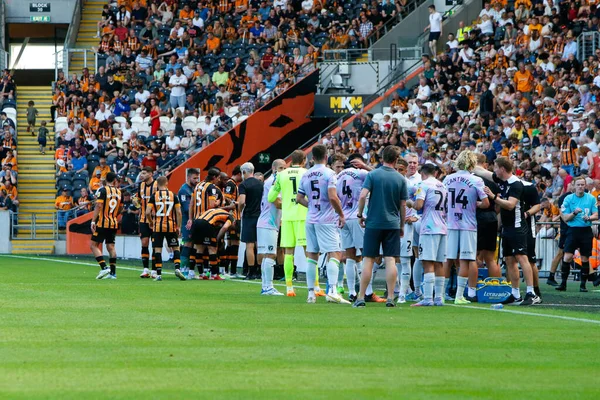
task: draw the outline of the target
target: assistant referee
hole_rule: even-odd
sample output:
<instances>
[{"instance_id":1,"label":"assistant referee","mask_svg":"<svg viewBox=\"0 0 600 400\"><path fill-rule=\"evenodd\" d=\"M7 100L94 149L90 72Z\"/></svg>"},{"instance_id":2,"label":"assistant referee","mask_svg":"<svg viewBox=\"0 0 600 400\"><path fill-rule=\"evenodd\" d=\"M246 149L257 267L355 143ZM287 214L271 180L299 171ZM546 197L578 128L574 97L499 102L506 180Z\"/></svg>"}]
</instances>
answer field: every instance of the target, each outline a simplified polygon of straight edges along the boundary
<instances>
[{"instance_id":1,"label":"assistant referee","mask_svg":"<svg viewBox=\"0 0 600 400\"><path fill-rule=\"evenodd\" d=\"M365 291L370 282L374 261L380 254L380 248L382 248L386 268L387 298L386 307L394 307L394 289L397 279L397 271L395 259L400 256L400 239L403 235L405 219L405 204L408 197L406 179L394 169L400 154L400 149L396 146L389 145L383 150L383 166L369 173L366 178L360 195L357 216L361 225L365 227L363 250L364 261L360 284L360 290L353 307L365 307ZM365 223L364 211L367 197L370 193L368 212Z\"/></svg>"}]
</instances>

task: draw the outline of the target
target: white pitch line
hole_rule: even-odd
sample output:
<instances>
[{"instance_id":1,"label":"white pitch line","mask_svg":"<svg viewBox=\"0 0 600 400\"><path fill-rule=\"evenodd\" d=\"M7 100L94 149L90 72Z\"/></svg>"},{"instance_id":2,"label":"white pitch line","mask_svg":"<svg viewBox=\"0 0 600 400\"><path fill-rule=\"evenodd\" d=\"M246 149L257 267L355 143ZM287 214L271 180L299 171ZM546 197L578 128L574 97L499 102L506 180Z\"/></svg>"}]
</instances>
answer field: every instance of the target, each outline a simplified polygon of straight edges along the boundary
<instances>
[{"instance_id":1,"label":"white pitch line","mask_svg":"<svg viewBox=\"0 0 600 400\"><path fill-rule=\"evenodd\" d=\"M543 317L557 319L572 321L587 323L598 324L600 325L600 320L596 320L583 318L571 317L557 315L547 314L542 314L530 312L507 309L506 308L497 310L497 309L486 308L473 306L463 305L465 306L455 306L458 308L465 308L478 310L499 312L515 314L519 315L523 315L539 317Z\"/></svg>"},{"instance_id":2,"label":"white pitch line","mask_svg":"<svg viewBox=\"0 0 600 400\"><path fill-rule=\"evenodd\" d=\"M497 310L493 309L474 306L462 305L464 306L454 306L458 308L465 308L478 310L502 312L520 315L551 318L585 323L600 324L600 320L564 316L547 314L542 314L530 312L506 309ZM97 264L76 261L60 260L42 257L33 257L13 255L0 255L6 257L31 260L42 260L46 261L76 265L92 266L97 267ZM259 284L259 282L238 280L230 280L233 282L237 282L255 284ZM140 269L129 267L117 267L120 269L134 271L141 271ZM306 288L306 286L295 286L295 288ZM283 284L275 284L275 286L286 286ZM168 274L175 274L171 272L164 272Z\"/></svg>"},{"instance_id":3,"label":"white pitch line","mask_svg":"<svg viewBox=\"0 0 600 400\"><path fill-rule=\"evenodd\" d=\"M561 307L580 307L584 308L586 307L595 308L599 308L600 304L596 305L582 304L551 304L544 303L536 305L536 307L542 306Z\"/></svg>"},{"instance_id":4,"label":"white pitch line","mask_svg":"<svg viewBox=\"0 0 600 400\"><path fill-rule=\"evenodd\" d=\"M0 257L6 257L22 259L33 260L40 260L59 263L63 263L75 265L89 266L94 267L98 267L98 264L91 263L79 261L71 261L59 259L43 257L34 257L14 255L0 255ZM131 267L127 267L117 266L117 270L124 270L140 272L144 270L143 269ZM261 284L261 282L240 280L236 279L232 279L231 282L237 282L253 284ZM294 285L294 289L295 288L307 289L307 286L298 285ZM162 274L174 275L174 272L164 271L163 270ZM285 287L285 284L273 284L276 286Z\"/></svg>"}]
</instances>

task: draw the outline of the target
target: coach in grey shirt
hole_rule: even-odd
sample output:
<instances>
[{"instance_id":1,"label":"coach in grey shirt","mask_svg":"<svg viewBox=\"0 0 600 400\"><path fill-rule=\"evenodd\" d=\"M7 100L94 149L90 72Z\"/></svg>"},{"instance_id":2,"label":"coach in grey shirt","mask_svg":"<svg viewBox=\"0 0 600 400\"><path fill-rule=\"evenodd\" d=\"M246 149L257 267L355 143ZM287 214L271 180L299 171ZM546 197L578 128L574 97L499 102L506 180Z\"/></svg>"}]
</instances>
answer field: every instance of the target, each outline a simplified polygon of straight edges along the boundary
<instances>
[{"instance_id":1,"label":"coach in grey shirt","mask_svg":"<svg viewBox=\"0 0 600 400\"><path fill-rule=\"evenodd\" d=\"M390 145L383 150L383 166L369 173L366 178L359 198L358 217L360 222L365 228L363 251L364 260L359 293L353 307L364 307L365 292L371 278L374 261L380 254L380 246L383 250L383 255L386 267L387 297L386 307L394 307L393 295L398 273L395 263L395 258L400 256L400 239L403 234L405 219L405 203L408 197L406 180L394 169L400 154L399 147ZM370 194L366 225L363 213L367 197Z\"/></svg>"}]
</instances>

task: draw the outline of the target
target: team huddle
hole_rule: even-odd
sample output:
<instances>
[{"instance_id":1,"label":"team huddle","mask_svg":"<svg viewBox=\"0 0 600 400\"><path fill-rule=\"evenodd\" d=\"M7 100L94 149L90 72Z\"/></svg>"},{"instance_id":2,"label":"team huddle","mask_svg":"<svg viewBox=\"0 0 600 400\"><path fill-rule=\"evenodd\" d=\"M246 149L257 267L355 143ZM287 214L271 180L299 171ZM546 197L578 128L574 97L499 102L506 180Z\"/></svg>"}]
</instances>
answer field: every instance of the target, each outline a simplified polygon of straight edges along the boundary
<instances>
[{"instance_id":1,"label":"team huddle","mask_svg":"<svg viewBox=\"0 0 600 400\"><path fill-rule=\"evenodd\" d=\"M262 279L262 295L283 296L272 283L279 248L284 252L283 265L287 296L294 297L294 254L298 246L304 248L306 257L307 303L314 303L321 295L329 302L365 307L366 302L385 302L388 307L414 300L413 306L441 306L450 299L460 306L475 301L479 265L485 264L491 277L502 276L497 261L497 235L501 227L501 253L505 260L512 293L504 304L531 305L542 303L535 254L535 215L541 208L536 186L513 175L513 161L503 157L496 159L492 173L488 170L485 156L466 150L460 153L454 163L454 172L446 175L434 164L426 163L419 168L417 155L410 153L401 158L399 148L390 145L384 149L382 166L372 170L357 153L347 157L337 154L328 160L326 146L316 144L311 151L313 166L307 170L305 152L298 150L291 155L291 165L287 167L284 160L274 160L271 174L265 181L250 162L235 168L231 177L213 167L202 182L197 169L188 169L186 182L176 195L168 190L166 177L153 179L151 169L141 171L137 200L142 210L140 221L141 255L144 270L140 277L162 281L162 250L164 241L174 254L175 275L181 280L202 279L222 280L224 274L236 278L240 241L246 244L247 279ZM581 278L582 292L588 277L592 238L591 222L599 218L595 198L585 191L585 178L575 180L575 192L565 198L560 216L569 227L564 234L563 286L574 253L578 248L582 259ZM116 254L114 246L122 200L114 174L108 173L106 186L100 189L92 223L92 250L101 268L98 279L116 279ZM385 265L387 289L385 299L373 293L373 278L379 265ZM457 290L454 300L447 293L450 270L454 265L457 271ZM319 285L319 266L325 264L327 288L323 291ZM108 268L102 256L101 243L105 243L110 257ZM521 297L519 265L526 283L526 294ZM344 275L347 281L348 299L344 299ZM150 240L153 250L150 264ZM180 252L179 237L184 244Z\"/></svg>"}]
</instances>

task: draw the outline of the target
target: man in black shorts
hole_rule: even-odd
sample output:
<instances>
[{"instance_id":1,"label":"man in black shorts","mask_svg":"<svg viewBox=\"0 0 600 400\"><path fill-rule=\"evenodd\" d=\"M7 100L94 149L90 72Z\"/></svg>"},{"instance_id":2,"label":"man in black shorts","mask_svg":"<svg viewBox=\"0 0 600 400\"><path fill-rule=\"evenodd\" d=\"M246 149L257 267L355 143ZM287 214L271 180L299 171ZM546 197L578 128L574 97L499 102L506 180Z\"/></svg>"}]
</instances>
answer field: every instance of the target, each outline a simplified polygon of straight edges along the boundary
<instances>
[{"instance_id":1,"label":"man in black shorts","mask_svg":"<svg viewBox=\"0 0 600 400\"><path fill-rule=\"evenodd\" d=\"M493 196L489 198L490 206L484 209L477 208L476 212L477 224L477 243L478 259L484 261L488 270L489 277L501 277L501 272L496 260L496 256L498 229L498 222L495 202L492 200ZM495 195L500 194L500 189L496 183L487 177L476 172L482 170L487 172L487 157L483 154L479 153L477 156L478 164L474 171L479 176L483 179L485 186Z\"/></svg>"},{"instance_id":2,"label":"man in black shorts","mask_svg":"<svg viewBox=\"0 0 600 400\"><path fill-rule=\"evenodd\" d=\"M552 286L559 286L559 283L555 279L555 274L558 267L562 262L564 254L564 247L568 232L569 227L565 221L560 217L560 233L558 245L559 250L556 255L552 262L550 271L549 276L546 283ZM566 197L572 193L572 188L573 182L567 186L567 191L560 196L557 202L557 206L560 210Z\"/></svg>"},{"instance_id":3,"label":"man in black shorts","mask_svg":"<svg viewBox=\"0 0 600 400\"><path fill-rule=\"evenodd\" d=\"M259 279L261 275L256 265L255 247L257 239L257 224L261 209L262 194L264 183L254 177L254 167L252 163L248 162L241 165L242 181L239 186L239 197L238 201L239 211L238 215L241 215L241 241L246 244L246 257L248 265L248 274L245 279Z\"/></svg>"},{"instance_id":4,"label":"man in black shorts","mask_svg":"<svg viewBox=\"0 0 600 400\"><path fill-rule=\"evenodd\" d=\"M436 11L436 7L433 4L428 7L429 15L429 24L424 31L430 30L429 37L429 48L432 56L435 61L437 54L437 42L440 37L442 33L443 19L441 14Z\"/></svg>"},{"instance_id":5,"label":"man in black shorts","mask_svg":"<svg viewBox=\"0 0 600 400\"><path fill-rule=\"evenodd\" d=\"M92 253L96 259L101 269L96 279L116 279L116 260L115 239L118 228L118 219L122 206L122 198L120 189L115 187L117 177L115 173L109 172L106 176L106 186L99 189L91 223L92 238L90 246ZM106 243L106 248L109 254L109 264L110 268L107 267L102 254L102 244Z\"/></svg>"},{"instance_id":6,"label":"man in black shorts","mask_svg":"<svg viewBox=\"0 0 600 400\"><path fill-rule=\"evenodd\" d=\"M518 305L532 305L541 303L540 297L535 294L532 268L528 260L527 243L527 230L524 212L526 208L523 197L523 184L513 173L513 162L506 157L499 157L494 164L494 173L492 177L501 190L500 194L494 194L488 187L484 189L486 193L496 204L500 211L502 226L502 248L507 266L507 277L512 281L512 295L503 303ZM527 287L527 292L525 298L521 299L519 284L519 271L517 261L521 266Z\"/></svg>"},{"instance_id":7,"label":"man in black shorts","mask_svg":"<svg viewBox=\"0 0 600 400\"><path fill-rule=\"evenodd\" d=\"M400 154L399 147L390 145L383 150L383 166L369 173L366 178L360 195L357 216L361 225L365 227L363 250L363 269L360 281L360 289L353 307L365 307L365 293L371 279L373 265L375 260L380 254L380 247L382 247L386 269L387 295L386 307L394 307L394 290L397 279L397 270L395 261L400 255L400 239L403 235L405 219L405 207L408 196L406 179L394 169ZM367 197L370 193L368 216L363 215Z\"/></svg>"},{"instance_id":8,"label":"man in black shorts","mask_svg":"<svg viewBox=\"0 0 600 400\"><path fill-rule=\"evenodd\" d=\"M523 199L525 207L525 219L527 231L527 247L528 257L532 270L534 288L534 292L541 298L541 292L539 286L539 271L537 265L537 261L535 245L535 216L541 209L538 192L535 185L529 182L523 180Z\"/></svg>"}]
</instances>

